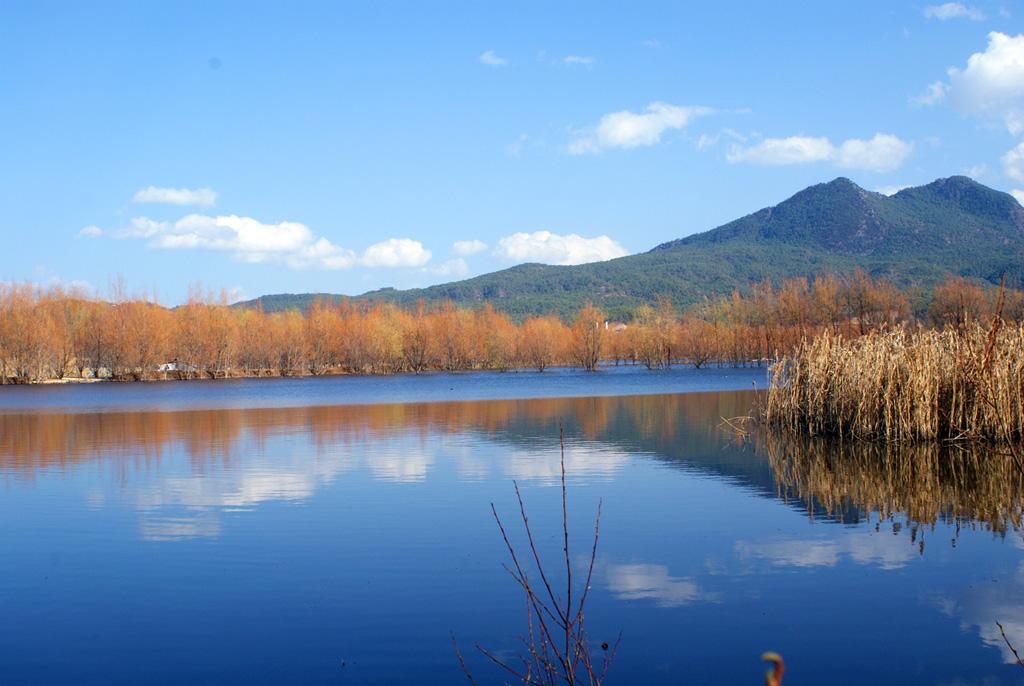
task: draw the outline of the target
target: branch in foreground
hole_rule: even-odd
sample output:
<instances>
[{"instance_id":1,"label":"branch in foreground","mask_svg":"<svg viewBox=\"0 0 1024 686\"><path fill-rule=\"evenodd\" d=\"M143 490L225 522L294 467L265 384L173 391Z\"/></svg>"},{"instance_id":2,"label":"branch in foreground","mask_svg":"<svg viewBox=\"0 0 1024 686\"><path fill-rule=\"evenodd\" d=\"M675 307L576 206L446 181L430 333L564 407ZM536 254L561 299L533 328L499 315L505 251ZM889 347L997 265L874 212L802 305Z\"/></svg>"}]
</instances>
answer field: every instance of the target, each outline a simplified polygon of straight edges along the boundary
<instances>
[{"instance_id":1,"label":"branch in foreground","mask_svg":"<svg viewBox=\"0 0 1024 686\"><path fill-rule=\"evenodd\" d=\"M544 589L538 592L531 583L528 571L521 561L492 502L492 510L512 560L512 565L504 567L526 593L527 633L522 637L523 651L518 656L521 664L509 664L475 643L477 649L523 684L544 685L562 684L597 686L602 683L621 640L621 631L611 649L606 641L601 644L602 655L596 665L592 655L588 636L584 626L584 607L590 586L596 556L601 510L600 500L594 528L594 536L585 584L577 601L573 600L572 572L568 530L564 443L564 434L560 424L562 512L566 592L564 601L555 592L544 568L530 528L518 484L514 484L523 523L533 560L531 571L535 570ZM452 638L461 666L472 684L476 683L467 667L452 632Z\"/></svg>"}]
</instances>

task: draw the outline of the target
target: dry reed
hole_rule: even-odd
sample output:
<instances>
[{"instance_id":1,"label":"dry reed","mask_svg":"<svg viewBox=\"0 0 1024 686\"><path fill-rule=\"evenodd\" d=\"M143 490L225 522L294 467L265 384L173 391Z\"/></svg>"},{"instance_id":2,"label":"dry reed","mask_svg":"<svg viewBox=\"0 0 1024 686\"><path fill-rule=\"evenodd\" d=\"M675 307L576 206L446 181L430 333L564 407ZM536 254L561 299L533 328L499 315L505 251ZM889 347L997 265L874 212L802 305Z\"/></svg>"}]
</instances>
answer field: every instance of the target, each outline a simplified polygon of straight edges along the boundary
<instances>
[{"instance_id":1,"label":"dry reed","mask_svg":"<svg viewBox=\"0 0 1024 686\"><path fill-rule=\"evenodd\" d=\"M773 365L763 420L769 431L769 453L780 490L792 487L810 504L815 499L831 511L846 503L888 517L903 511L912 522L933 524L938 516L952 516L959 527L963 521L981 522L996 531L1021 530L1021 490L1024 479L1024 324L1007 325L1001 318L1005 290L1001 290L995 316L989 328L966 320L940 331L900 328L874 331L853 340L825 331ZM974 450L951 449L953 441ZM785 449L787 441L798 444L795 449Z\"/></svg>"},{"instance_id":2,"label":"dry reed","mask_svg":"<svg viewBox=\"0 0 1024 686\"><path fill-rule=\"evenodd\" d=\"M873 332L850 341L826 331L774 365L763 419L769 428L813 436L876 440L891 442L953 440L1018 443L1024 434L1024 325L1005 325L998 317L989 328L974 324L937 331L912 330L901 328Z\"/></svg>"}]
</instances>

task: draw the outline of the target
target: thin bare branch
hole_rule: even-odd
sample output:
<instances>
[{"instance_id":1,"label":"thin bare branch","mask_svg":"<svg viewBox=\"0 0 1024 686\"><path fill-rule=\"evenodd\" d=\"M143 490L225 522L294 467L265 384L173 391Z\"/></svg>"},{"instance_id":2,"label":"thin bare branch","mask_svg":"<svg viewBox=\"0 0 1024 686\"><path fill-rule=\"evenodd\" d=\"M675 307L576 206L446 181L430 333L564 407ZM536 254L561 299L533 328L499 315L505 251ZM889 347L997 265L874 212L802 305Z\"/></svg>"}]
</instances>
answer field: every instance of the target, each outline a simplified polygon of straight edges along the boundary
<instances>
[{"instance_id":1,"label":"thin bare branch","mask_svg":"<svg viewBox=\"0 0 1024 686\"><path fill-rule=\"evenodd\" d=\"M1002 624L997 621L996 623L1000 630L1003 639L1006 644L1013 654L1017 663L1022 666L1024 666L1024 663L1021 659L1013 645L1009 641L1007 637L1003 628Z\"/></svg>"},{"instance_id":2,"label":"thin bare branch","mask_svg":"<svg viewBox=\"0 0 1024 686\"><path fill-rule=\"evenodd\" d=\"M527 616L527 634L519 637L523 644L523 651L519 656L521 667L513 666L477 645L477 649L495 664L524 684L542 686L553 686L557 683L597 686L601 684L621 641L621 631L610 653L606 642L602 644L603 655L599 672L595 670L587 633L584 627L584 605L590 589L595 564L601 513L600 500L594 527L594 537L585 583L578 600L574 600L568 517L568 494L565 465L564 433L560 424L560 446L563 540L566 592L564 603L555 593L545 571L530 527L521 492L514 481L514 486L527 539L537 571L544 585L544 598L537 594L493 504L492 511L512 560L512 566L503 566L524 591ZM471 683L475 683L466 666L456 644L458 658Z\"/></svg>"}]
</instances>

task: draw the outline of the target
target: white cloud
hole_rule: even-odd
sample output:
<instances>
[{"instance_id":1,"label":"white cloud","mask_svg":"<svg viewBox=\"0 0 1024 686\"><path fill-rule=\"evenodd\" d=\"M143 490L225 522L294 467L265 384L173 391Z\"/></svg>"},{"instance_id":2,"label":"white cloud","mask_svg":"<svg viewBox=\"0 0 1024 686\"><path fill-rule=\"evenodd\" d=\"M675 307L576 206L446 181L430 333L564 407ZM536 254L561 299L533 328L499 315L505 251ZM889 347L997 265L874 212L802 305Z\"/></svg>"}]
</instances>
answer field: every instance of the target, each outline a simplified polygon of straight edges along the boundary
<instances>
[{"instance_id":1,"label":"white cloud","mask_svg":"<svg viewBox=\"0 0 1024 686\"><path fill-rule=\"evenodd\" d=\"M834 153L834 148L827 138L815 138L799 136L782 139L766 139L754 146L744 147L738 144L734 144L727 155L728 161L732 163L741 162L764 166L771 165L783 165L813 162L830 159Z\"/></svg>"},{"instance_id":2,"label":"white cloud","mask_svg":"<svg viewBox=\"0 0 1024 686\"><path fill-rule=\"evenodd\" d=\"M836 152L835 165L840 168L860 169L884 172L895 170L912 154L914 147L912 142L905 142L893 135L877 133L871 141L852 139L845 141Z\"/></svg>"},{"instance_id":3,"label":"white cloud","mask_svg":"<svg viewBox=\"0 0 1024 686\"><path fill-rule=\"evenodd\" d=\"M968 59L967 66L964 70L953 67L948 70L950 80L947 88L947 101L955 111L1004 121L1009 131L1015 135L1024 133L1024 33L1013 37L997 32L990 32L988 45L985 52L972 54Z\"/></svg>"},{"instance_id":4,"label":"white cloud","mask_svg":"<svg viewBox=\"0 0 1024 686\"><path fill-rule=\"evenodd\" d=\"M480 240L474 239L466 241L457 241L452 245L451 254L460 257L466 257L486 250L488 245Z\"/></svg>"},{"instance_id":5,"label":"white cloud","mask_svg":"<svg viewBox=\"0 0 1024 686\"><path fill-rule=\"evenodd\" d=\"M765 139L756 145L745 147L735 143L726 155L730 163L742 162L762 166L774 166L829 161L839 168L868 170L879 172L891 171L897 168L912 154L915 145L911 142L906 142L893 135L877 133L870 141L850 138L837 147L824 137L817 138L798 136L781 139Z\"/></svg>"},{"instance_id":6,"label":"white cloud","mask_svg":"<svg viewBox=\"0 0 1024 686\"><path fill-rule=\"evenodd\" d=\"M921 106L930 106L942 101L945 97L948 90L948 85L941 81L936 81L928 86L925 92L918 96L911 98L912 103Z\"/></svg>"},{"instance_id":7,"label":"white cloud","mask_svg":"<svg viewBox=\"0 0 1024 686\"><path fill-rule=\"evenodd\" d=\"M986 18L983 12L979 9L972 6L968 7L959 2L948 2L941 5L934 5L925 7L923 11L926 18L935 18L941 20L945 20L963 17L977 21L983 20Z\"/></svg>"},{"instance_id":8,"label":"white cloud","mask_svg":"<svg viewBox=\"0 0 1024 686\"><path fill-rule=\"evenodd\" d=\"M164 188L151 186L140 190L133 196L133 203L157 203L187 206L194 205L205 208L211 207L215 204L217 193L209 188L201 188L196 190Z\"/></svg>"},{"instance_id":9,"label":"white cloud","mask_svg":"<svg viewBox=\"0 0 1024 686\"><path fill-rule=\"evenodd\" d=\"M102 230L98 227L94 225L89 225L80 230L76 235L76 238L81 237L96 237L102 235Z\"/></svg>"},{"instance_id":10,"label":"white cloud","mask_svg":"<svg viewBox=\"0 0 1024 686\"><path fill-rule=\"evenodd\" d=\"M284 262L289 268L300 270L313 268L322 269L347 269L355 265L357 260L354 252L332 244L326 239L321 237L311 244L303 245L293 253L286 256ZM265 256L256 254L259 259L249 260L250 261L271 261Z\"/></svg>"},{"instance_id":11,"label":"white cloud","mask_svg":"<svg viewBox=\"0 0 1024 686\"><path fill-rule=\"evenodd\" d=\"M505 151L509 156L518 157L523 145L530 137L524 133L519 136L518 140L506 146Z\"/></svg>"},{"instance_id":12,"label":"white cloud","mask_svg":"<svg viewBox=\"0 0 1024 686\"><path fill-rule=\"evenodd\" d=\"M69 288L78 290L83 293L96 292L97 290L90 282L82 280L73 280L68 284Z\"/></svg>"},{"instance_id":13,"label":"white cloud","mask_svg":"<svg viewBox=\"0 0 1024 686\"><path fill-rule=\"evenodd\" d=\"M628 253L619 243L606 236L601 236L594 238L584 238L575 234L561 236L545 231L539 231L531 234L517 233L500 239L492 255L505 261L518 263L527 262L537 262L560 265L572 265L606 260L624 256Z\"/></svg>"},{"instance_id":14,"label":"white cloud","mask_svg":"<svg viewBox=\"0 0 1024 686\"><path fill-rule=\"evenodd\" d=\"M699 138L696 145L697 149L700 150L705 148L717 146L722 136L727 136L741 142L745 142L747 137L731 129L723 129L713 136L702 134Z\"/></svg>"},{"instance_id":15,"label":"white cloud","mask_svg":"<svg viewBox=\"0 0 1024 686\"><path fill-rule=\"evenodd\" d=\"M282 222L278 224L264 224L250 217L226 216L212 217L193 213L175 222L155 222L145 217L133 219L131 224L141 237L150 238L150 246L163 249L205 249L238 253L242 259L252 262L270 261L274 255L288 255L298 253L317 242L309 228L297 222Z\"/></svg>"},{"instance_id":16,"label":"white cloud","mask_svg":"<svg viewBox=\"0 0 1024 686\"><path fill-rule=\"evenodd\" d=\"M138 217L130 219L130 226L113 231L111 234L114 238L147 238L155 234L163 227L167 226L167 222L157 222L146 217Z\"/></svg>"},{"instance_id":17,"label":"white cloud","mask_svg":"<svg viewBox=\"0 0 1024 686\"><path fill-rule=\"evenodd\" d=\"M566 66L583 66L588 68L592 67L595 61L593 57L587 57L572 55L570 55L565 57L563 61Z\"/></svg>"},{"instance_id":18,"label":"white cloud","mask_svg":"<svg viewBox=\"0 0 1024 686\"><path fill-rule=\"evenodd\" d=\"M712 108L696 106L677 106L659 102L654 102L647 106L642 114L638 114L625 110L604 115L597 126L583 136L571 142L567 149L570 154L596 153L607 148L620 148L629 149L641 146L649 146L660 142L661 134L670 129L680 129L686 126L696 117L711 114L715 112Z\"/></svg>"},{"instance_id":19,"label":"white cloud","mask_svg":"<svg viewBox=\"0 0 1024 686\"><path fill-rule=\"evenodd\" d=\"M1021 143L1000 158L1004 171L1008 176L1016 181L1024 182L1024 143Z\"/></svg>"},{"instance_id":20,"label":"white cloud","mask_svg":"<svg viewBox=\"0 0 1024 686\"><path fill-rule=\"evenodd\" d=\"M235 286L230 288L226 288L223 293L229 304L234 304L247 299L246 290L240 286Z\"/></svg>"},{"instance_id":21,"label":"white cloud","mask_svg":"<svg viewBox=\"0 0 1024 686\"><path fill-rule=\"evenodd\" d=\"M891 196L894 195L900 191L911 187L913 187L909 185L889 185L876 188L876 192L880 193L887 196Z\"/></svg>"},{"instance_id":22,"label":"white cloud","mask_svg":"<svg viewBox=\"0 0 1024 686\"><path fill-rule=\"evenodd\" d=\"M461 258L455 258L436 265L424 268L424 272L439 276L465 276L469 274L470 270L468 264Z\"/></svg>"},{"instance_id":23,"label":"white cloud","mask_svg":"<svg viewBox=\"0 0 1024 686\"><path fill-rule=\"evenodd\" d=\"M504 66L507 64L507 60L496 55L493 50L489 50L479 56L479 61L488 66L497 67Z\"/></svg>"},{"instance_id":24,"label":"white cloud","mask_svg":"<svg viewBox=\"0 0 1024 686\"><path fill-rule=\"evenodd\" d=\"M1011 195L1016 199L1018 203L1024 206L1024 190L1016 189L1010 191Z\"/></svg>"},{"instance_id":25,"label":"white cloud","mask_svg":"<svg viewBox=\"0 0 1024 686\"><path fill-rule=\"evenodd\" d=\"M964 170L964 175L974 179L979 179L987 173L987 166L984 162L973 167L968 168Z\"/></svg>"},{"instance_id":26,"label":"white cloud","mask_svg":"<svg viewBox=\"0 0 1024 686\"><path fill-rule=\"evenodd\" d=\"M360 260L361 265L372 267L417 267L426 264L431 258L431 251L424 248L420 242L410 239L392 239L372 245L366 250Z\"/></svg>"},{"instance_id":27,"label":"white cloud","mask_svg":"<svg viewBox=\"0 0 1024 686\"><path fill-rule=\"evenodd\" d=\"M234 259L250 263L281 263L292 269L345 269L360 265L370 267L416 267L427 264L432 254L417 241L409 239L391 239L370 246L361 256L352 251L333 244L324 237L318 237L306 226L297 222L266 224L248 217L191 214L174 222L160 222L144 217L132 218L128 226L109 233L116 239L147 239L149 248L170 250L209 250L229 253Z\"/></svg>"}]
</instances>

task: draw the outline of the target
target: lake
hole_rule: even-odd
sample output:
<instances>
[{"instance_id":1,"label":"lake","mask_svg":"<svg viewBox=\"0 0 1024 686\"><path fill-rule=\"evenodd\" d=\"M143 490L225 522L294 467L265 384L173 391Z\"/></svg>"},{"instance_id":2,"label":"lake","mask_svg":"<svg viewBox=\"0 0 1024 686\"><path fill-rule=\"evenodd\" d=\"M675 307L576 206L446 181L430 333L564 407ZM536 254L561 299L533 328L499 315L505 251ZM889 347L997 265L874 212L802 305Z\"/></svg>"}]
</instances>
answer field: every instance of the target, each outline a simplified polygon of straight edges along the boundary
<instances>
[{"instance_id":1,"label":"lake","mask_svg":"<svg viewBox=\"0 0 1024 686\"><path fill-rule=\"evenodd\" d=\"M512 562L490 507L494 506L517 553L529 554L514 486L518 485L541 560L563 594L560 430L563 434L570 556L577 584L586 572L599 502L600 533L585 617L592 648L622 638L606 684L757 684L763 681L762 651L776 650L787 660L786 684L1016 684L1024 679L995 622L1000 621L1013 645L1024 650L1024 594L1019 479L975 457L967 468L944 453L916 457L912 467L889 454L836 454L827 447L745 439L723 426L723 419L749 415L765 382L764 369L650 371L623 366L592 374L580 372L442 374L0 388L0 547L0 682L7 684L266 683L469 684L456 656L452 633L478 684L502 683L507 677L474 648L474 643L507 660L521 653L527 618L524 594L503 566Z\"/></svg>"}]
</instances>

